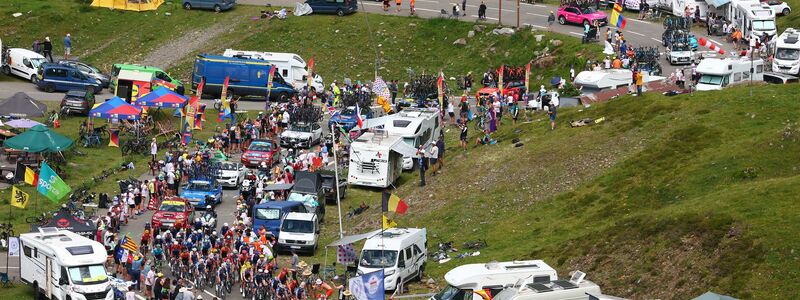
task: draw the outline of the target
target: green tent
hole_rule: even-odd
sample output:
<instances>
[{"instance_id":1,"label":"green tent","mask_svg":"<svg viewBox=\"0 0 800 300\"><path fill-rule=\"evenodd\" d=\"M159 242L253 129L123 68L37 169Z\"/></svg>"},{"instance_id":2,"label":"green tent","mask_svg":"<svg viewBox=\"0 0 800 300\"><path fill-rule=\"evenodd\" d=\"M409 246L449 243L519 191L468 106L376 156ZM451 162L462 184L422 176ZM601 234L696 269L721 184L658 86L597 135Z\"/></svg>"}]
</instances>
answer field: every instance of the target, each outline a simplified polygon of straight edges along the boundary
<instances>
[{"instance_id":1,"label":"green tent","mask_svg":"<svg viewBox=\"0 0 800 300\"><path fill-rule=\"evenodd\" d=\"M33 127L29 130L14 137L5 140L3 144L4 147L33 153L44 152L59 152L68 149L73 143L73 141L67 137L52 131L42 125L38 125Z\"/></svg>"}]
</instances>

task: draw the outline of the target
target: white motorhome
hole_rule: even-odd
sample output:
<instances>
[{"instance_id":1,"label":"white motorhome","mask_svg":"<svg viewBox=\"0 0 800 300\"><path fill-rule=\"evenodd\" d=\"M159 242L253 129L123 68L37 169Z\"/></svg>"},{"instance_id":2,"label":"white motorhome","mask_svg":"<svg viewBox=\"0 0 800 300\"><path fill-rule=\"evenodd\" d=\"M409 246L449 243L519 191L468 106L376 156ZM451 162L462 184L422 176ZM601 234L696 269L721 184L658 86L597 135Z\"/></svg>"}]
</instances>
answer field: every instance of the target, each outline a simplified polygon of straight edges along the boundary
<instances>
[{"instance_id":1,"label":"white motorhome","mask_svg":"<svg viewBox=\"0 0 800 300\"><path fill-rule=\"evenodd\" d=\"M348 184L385 188L391 185L401 175L404 153L412 155L417 151L403 142L403 136L392 134L388 134L386 131L377 129L372 132L367 132L363 134L351 143L350 150L350 157L348 177Z\"/></svg>"},{"instance_id":2,"label":"white motorhome","mask_svg":"<svg viewBox=\"0 0 800 300\"><path fill-rule=\"evenodd\" d=\"M467 299L482 300L481 296L474 291L482 290L494 295L506 287L524 283L550 282L557 279L557 271L541 260L529 260L527 261L493 262L482 264L470 264L459 266L447 272L444 277L448 285L438 293L430 298L430 300L462 300Z\"/></svg>"},{"instance_id":3,"label":"white motorhome","mask_svg":"<svg viewBox=\"0 0 800 300\"><path fill-rule=\"evenodd\" d=\"M47 62L46 58L40 54L27 49L17 48L9 48L3 56L6 59L2 65L2 73L6 75L12 74L35 83L38 80L37 71L40 65ZM2 45L0 42L0 48Z\"/></svg>"},{"instance_id":4,"label":"white motorhome","mask_svg":"<svg viewBox=\"0 0 800 300\"><path fill-rule=\"evenodd\" d=\"M422 145L426 150L441 136L442 132L439 109L429 108L405 108L398 113L368 120L363 128L382 127L389 135L399 135L403 137L403 141L409 146L417 149ZM412 153L408 152L404 153L402 168L405 170L413 169L414 163L415 151Z\"/></svg>"},{"instance_id":5,"label":"white motorhome","mask_svg":"<svg viewBox=\"0 0 800 300\"><path fill-rule=\"evenodd\" d=\"M696 70L700 77L696 88L698 91L719 90L730 85L750 82L752 75L752 81L763 81L764 77L764 62L760 59L753 60L752 62L747 58L742 58L724 58L726 59L710 58L704 59L697 65ZM751 66L754 71L751 75Z\"/></svg>"},{"instance_id":6,"label":"white motorhome","mask_svg":"<svg viewBox=\"0 0 800 300\"><path fill-rule=\"evenodd\" d=\"M570 280L557 280L546 282L538 282L522 284L505 289L492 298L494 300L597 300L623 299L616 297L603 295L600 287L596 284L590 281L583 279L585 274L577 270Z\"/></svg>"},{"instance_id":7,"label":"white motorhome","mask_svg":"<svg viewBox=\"0 0 800 300\"><path fill-rule=\"evenodd\" d=\"M292 53L265 52L251 51L243 51L231 49L226 49L222 56L263 60L271 63L276 66L281 75L284 79L291 80L292 85L299 91L302 87L307 86L308 82L307 78L308 74L307 65L303 58L296 54ZM318 74L315 74L311 86L315 88L317 92L321 92L325 89L322 77Z\"/></svg>"},{"instance_id":8,"label":"white motorhome","mask_svg":"<svg viewBox=\"0 0 800 300\"><path fill-rule=\"evenodd\" d=\"M800 76L800 32L799 32L792 28L787 28L776 40L774 59L772 66L772 71L774 72L792 75L796 76Z\"/></svg>"},{"instance_id":9,"label":"white motorhome","mask_svg":"<svg viewBox=\"0 0 800 300\"><path fill-rule=\"evenodd\" d=\"M282 221L278 237L278 249L283 250L295 251L300 252L300 251L307 252L313 255L317 247L320 230L320 224L316 213L305 213L291 212L286 215Z\"/></svg>"},{"instance_id":10,"label":"white motorhome","mask_svg":"<svg viewBox=\"0 0 800 300\"><path fill-rule=\"evenodd\" d=\"M735 1L735 6L731 5L732 12L732 19L736 27L742 30L742 34L743 38L749 40L754 38L759 39L765 34L773 36L777 33L774 11L767 5L755 0Z\"/></svg>"},{"instance_id":11,"label":"white motorhome","mask_svg":"<svg viewBox=\"0 0 800 300\"><path fill-rule=\"evenodd\" d=\"M32 286L37 294L36 300L41 295L51 299L66 300L93 300L102 299L109 300L114 299L114 293L111 288L104 264L107 259L106 250L102 244L69 231L52 228L41 228L39 233L25 233L20 235L22 254L20 258L20 277L22 281Z\"/></svg>"},{"instance_id":12,"label":"white motorhome","mask_svg":"<svg viewBox=\"0 0 800 300\"><path fill-rule=\"evenodd\" d=\"M395 290L398 286L415 279L420 279L424 271L427 259L427 240L425 228L391 228L367 238L361 252L358 268L358 274L361 275L377 271L384 270L384 286L386 290Z\"/></svg>"}]
</instances>

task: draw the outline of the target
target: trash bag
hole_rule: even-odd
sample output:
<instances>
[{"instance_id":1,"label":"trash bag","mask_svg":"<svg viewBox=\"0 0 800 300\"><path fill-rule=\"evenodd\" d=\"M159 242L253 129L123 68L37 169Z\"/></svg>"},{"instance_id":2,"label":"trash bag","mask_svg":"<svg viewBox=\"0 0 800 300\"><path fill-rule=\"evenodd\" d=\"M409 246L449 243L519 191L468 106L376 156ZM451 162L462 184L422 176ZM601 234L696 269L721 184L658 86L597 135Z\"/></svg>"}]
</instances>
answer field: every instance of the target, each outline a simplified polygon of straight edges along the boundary
<instances>
[{"instance_id":1,"label":"trash bag","mask_svg":"<svg viewBox=\"0 0 800 300\"><path fill-rule=\"evenodd\" d=\"M295 9L293 13L296 16L310 15L313 11L309 4L305 3L301 3L297 2L295 6Z\"/></svg>"},{"instance_id":2,"label":"trash bag","mask_svg":"<svg viewBox=\"0 0 800 300\"><path fill-rule=\"evenodd\" d=\"M605 46L604 47L603 53L607 55L611 55L615 54L613 47L608 41L604 41Z\"/></svg>"}]
</instances>

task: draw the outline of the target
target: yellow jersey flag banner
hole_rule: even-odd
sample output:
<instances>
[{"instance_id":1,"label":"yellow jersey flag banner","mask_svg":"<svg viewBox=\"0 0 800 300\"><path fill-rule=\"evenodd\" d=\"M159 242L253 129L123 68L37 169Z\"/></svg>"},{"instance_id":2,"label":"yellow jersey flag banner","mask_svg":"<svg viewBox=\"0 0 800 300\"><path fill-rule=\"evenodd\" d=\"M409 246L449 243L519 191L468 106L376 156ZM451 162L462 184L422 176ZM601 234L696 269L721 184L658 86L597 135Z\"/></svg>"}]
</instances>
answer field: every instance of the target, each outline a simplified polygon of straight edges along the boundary
<instances>
[{"instance_id":1,"label":"yellow jersey flag banner","mask_svg":"<svg viewBox=\"0 0 800 300\"><path fill-rule=\"evenodd\" d=\"M15 186L13 186L11 195L11 199L10 204L13 206L23 209L25 208L29 200L29 194L26 193L20 190Z\"/></svg>"},{"instance_id":2,"label":"yellow jersey flag banner","mask_svg":"<svg viewBox=\"0 0 800 300\"><path fill-rule=\"evenodd\" d=\"M397 223L392 220L388 219L385 215L382 215L382 229L385 230L390 228L397 227Z\"/></svg>"}]
</instances>

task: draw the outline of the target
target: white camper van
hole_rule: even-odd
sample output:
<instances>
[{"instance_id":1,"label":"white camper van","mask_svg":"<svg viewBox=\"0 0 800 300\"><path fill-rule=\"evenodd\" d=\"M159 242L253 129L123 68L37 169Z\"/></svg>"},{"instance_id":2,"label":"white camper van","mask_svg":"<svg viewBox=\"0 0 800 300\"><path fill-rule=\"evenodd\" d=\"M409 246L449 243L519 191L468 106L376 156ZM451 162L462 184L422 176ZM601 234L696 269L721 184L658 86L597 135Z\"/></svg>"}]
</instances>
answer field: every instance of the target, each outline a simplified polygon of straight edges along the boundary
<instances>
[{"instance_id":1,"label":"white camper van","mask_svg":"<svg viewBox=\"0 0 800 300\"><path fill-rule=\"evenodd\" d=\"M746 83L751 80L751 76L750 70L751 66L751 61L746 58L727 58L723 59L713 58L702 59L696 68L697 73L701 75L696 88L698 91L719 90L727 86L735 84ZM764 81L764 62L760 59L752 60L752 67L754 71L752 77L753 81Z\"/></svg>"},{"instance_id":2,"label":"white camper van","mask_svg":"<svg viewBox=\"0 0 800 300\"><path fill-rule=\"evenodd\" d=\"M2 73L6 75L12 74L35 83L38 79L37 72L39 66L48 61L40 54L27 49L17 48L9 48L4 56L5 60L2 66ZM0 47L2 46L0 42Z\"/></svg>"},{"instance_id":3,"label":"white camper van","mask_svg":"<svg viewBox=\"0 0 800 300\"><path fill-rule=\"evenodd\" d=\"M254 51L243 51L230 49L226 49L222 56L263 60L271 63L276 66L281 75L284 79L291 80L292 85L299 91L308 84L307 78L308 74L307 65L305 61L299 55L292 53L262 52ZM323 80L318 73L313 78L311 86L315 88L318 93L324 91L324 85Z\"/></svg>"},{"instance_id":4,"label":"white camper van","mask_svg":"<svg viewBox=\"0 0 800 300\"><path fill-rule=\"evenodd\" d=\"M62 300L95 300L99 299L112 300L114 297L104 265L107 259L106 250L100 243L69 231L52 228L40 228L40 232L20 234L22 253L20 257L20 277L22 281L32 286L38 295L50 295L46 298Z\"/></svg>"},{"instance_id":5,"label":"white camper van","mask_svg":"<svg viewBox=\"0 0 800 300\"><path fill-rule=\"evenodd\" d=\"M348 184L385 188L391 185L401 175L404 154L413 155L416 150L403 142L403 137L395 134L389 134L384 130L375 129L371 132L365 133L351 143L350 150L350 157L348 177Z\"/></svg>"},{"instance_id":6,"label":"white camper van","mask_svg":"<svg viewBox=\"0 0 800 300\"><path fill-rule=\"evenodd\" d=\"M481 296L474 291L482 290L493 296L500 292L503 288L517 284L529 283L549 282L557 279L557 271L541 260L530 260L526 261L492 262L481 264L468 264L457 267L447 272L444 277L448 285L429 300L462 300L467 299L482 300Z\"/></svg>"},{"instance_id":7,"label":"white camper van","mask_svg":"<svg viewBox=\"0 0 800 300\"><path fill-rule=\"evenodd\" d=\"M284 218L281 223L280 231L279 231L277 248L280 250L290 250L307 252L313 255L317 247L320 230L320 226L317 213L307 213L289 212Z\"/></svg>"},{"instance_id":8,"label":"white camper van","mask_svg":"<svg viewBox=\"0 0 800 300\"><path fill-rule=\"evenodd\" d=\"M787 28L776 40L774 59L772 66L774 72L792 75L796 76L800 76L800 32L792 28Z\"/></svg>"},{"instance_id":9,"label":"white camper van","mask_svg":"<svg viewBox=\"0 0 800 300\"><path fill-rule=\"evenodd\" d=\"M765 33L773 37L777 32L775 20L775 12L767 5L755 0L735 2L735 8L732 4L733 13L733 19L737 28L741 29L743 38L749 40L754 38L757 39L763 36Z\"/></svg>"},{"instance_id":10,"label":"white camper van","mask_svg":"<svg viewBox=\"0 0 800 300\"><path fill-rule=\"evenodd\" d=\"M583 278L585 274L577 270L570 280L557 280L546 282L527 283L505 289L492 298L494 300L598 300L623 299L616 297L603 295L600 287L596 284Z\"/></svg>"},{"instance_id":11,"label":"white camper van","mask_svg":"<svg viewBox=\"0 0 800 300\"><path fill-rule=\"evenodd\" d=\"M427 241L425 228L391 228L366 239L359 261L358 270L359 276L384 269L384 286L386 290L394 290L401 284L422 277L427 259Z\"/></svg>"},{"instance_id":12,"label":"white camper van","mask_svg":"<svg viewBox=\"0 0 800 300\"><path fill-rule=\"evenodd\" d=\"M415 150L409 153L404 153L402 169L406 170L413 169L414 165L414 157L417 149L422 146L426 149L430 147L431 143L435 143L442 133L439 109L427 108L405 108L398 113L373 119L368 119L365 128L380 127L391 135L397 135L402 136L404 142Z\"/></svg>"}]
</instances>

